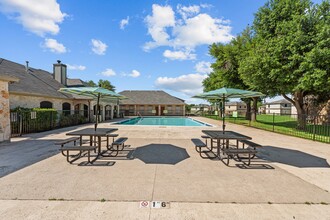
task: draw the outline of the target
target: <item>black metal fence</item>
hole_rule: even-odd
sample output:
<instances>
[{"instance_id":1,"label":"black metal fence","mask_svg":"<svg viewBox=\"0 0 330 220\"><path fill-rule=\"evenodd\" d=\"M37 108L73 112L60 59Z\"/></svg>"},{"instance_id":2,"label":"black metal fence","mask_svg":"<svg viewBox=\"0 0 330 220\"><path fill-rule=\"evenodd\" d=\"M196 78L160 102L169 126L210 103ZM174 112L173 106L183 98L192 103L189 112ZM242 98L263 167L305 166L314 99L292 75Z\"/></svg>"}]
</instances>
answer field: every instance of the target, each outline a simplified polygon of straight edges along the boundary
<instances>
[{"instance_id":1,"label":"black metal fence","mask_svg":"<svg viewBox=\"0 0 330 220\"><path fill-rule=\"evenodd\" d=\"M330 115L303 115L299 116L299 118L297 114L287 114L287 115L272 113L274 114L256 114L256 120L252 120L253 116L252 113L247 113L247 115L237 115L237 117L230 116L226 116L225 120L232 123L244 125L258 128L270 131L304 138L327 143L330 143ZM220 116L212 114L206 114L203 116L220 120L221 118Z\"/></svg>"},{"instance_id":2,"label":"black metal fence","mask_svg":"<svg viewBox=\"0 0 330 220\"><path fill-rule=\"evenodd\" d=\"M88 111L44 111L25 111L24 110L20 111L10 112L11 132L11 137L20 136L23 134L38 132L50 130L57 128L70 126L82 124L90 122Z\"/></svg>"}]
</instances>

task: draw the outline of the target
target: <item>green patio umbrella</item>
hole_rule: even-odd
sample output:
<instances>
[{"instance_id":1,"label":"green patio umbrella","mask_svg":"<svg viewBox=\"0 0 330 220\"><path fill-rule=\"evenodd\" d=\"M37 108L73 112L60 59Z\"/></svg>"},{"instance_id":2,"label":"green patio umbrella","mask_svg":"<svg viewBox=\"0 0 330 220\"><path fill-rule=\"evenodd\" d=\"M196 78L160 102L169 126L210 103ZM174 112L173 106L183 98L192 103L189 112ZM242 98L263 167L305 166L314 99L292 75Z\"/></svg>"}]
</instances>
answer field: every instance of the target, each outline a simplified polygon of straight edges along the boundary
<instances>
[{"instance_id":1,"label":"green patio umbrella","mask_svg":"<svg viewBox=\"0 0 330 220\"><path fill-rule=\"evenodd\" d=\"M225 118L224 114L225 108L225 100L228 98L248 98L265 96L265 95L259 92L244 90L239 89L222 87L222 88L215 90L214 90L200 94L193 96L193 98L198 98L210 100L222 100L222 110L223 114L222 118L223 122L223 133L225 130Z\"/></svg>"},{"instance_id":2,"label":"green patio umbrella","mask_svg":"<svg viewBox=\"0 0 330 220\"><path fill-rule=\"evenodd\" d=\"M96 130L98 123L99 105L100 99L105 100L116 100L125 99L126 97L114 92L110 90L99 87L71 87L67 88L61 88L57 91L70 94L74 94L84 96L92 97L97 99L97 106L96 104L97 110L96 117L95 130Z\"/></svg>"}]
</instances>

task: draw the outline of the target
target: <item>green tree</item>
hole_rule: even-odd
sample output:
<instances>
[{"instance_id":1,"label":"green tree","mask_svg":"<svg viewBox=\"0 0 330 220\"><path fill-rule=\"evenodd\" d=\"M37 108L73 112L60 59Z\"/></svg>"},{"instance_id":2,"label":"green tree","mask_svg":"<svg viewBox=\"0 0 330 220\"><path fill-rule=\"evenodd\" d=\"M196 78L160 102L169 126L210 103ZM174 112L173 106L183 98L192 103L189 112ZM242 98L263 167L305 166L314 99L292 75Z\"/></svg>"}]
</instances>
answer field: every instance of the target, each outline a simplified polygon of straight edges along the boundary
<instances>
[{"instance_id":1,"label":"green tree","mask_svg":"<svg viewBox=\"0 0 330 220\"><path fill-rule=\"evenodd\" d=\"M90 80L86 82L89 87L97 87L96 83L94 81Z\"/></svg>"},{"instance_id":2,"label":"green tree","mask_svg":"<svg viewBox=\"0 0 330 220\"><path fill-rule=\"evenodd\" d=\"M189 114L191 111L192 105L190 104L186 104L185 107L185 112Z\"/></svg>"},{"instance_id":3,"label":"green tree","mask_svg":"<svg viewBox=\"0 0 330 220\"><path fill-rule=\"evenodd\" d=\"M256 14L253 25L254 36L247 56L240 61L239 72L242 77L243 81L253 89L260 91L270 96L281 95L295 106L297 110L300 128L305 126L305 120L304 99L307 95L312 94L329 93L330 89L330 51L329 47L330 43L330 7L329 0L323 2L319 5L314 5L308 0L271 0L261 7ZM287 94L291 94L290 98Z\"/></svg>"},{"instance_id":4,"label":"green tree","mask_svg":"<svg viewBox=\"0 0 330 220\"><path fill-rule=\"evenodd\" d=\"M112 91L115 91L115 86L114 86L109 82L111 81L105 80L100 79L98 82L98 86Z\"/></svg>"},{"instance_id":5,"label":"green tree","mask_svg":"<svg viewBox=\"0 0 330 220\"><path fill-rule=\"evenodd\" d=\"M241 60L245 58L249 52L250 46L252 39L252 35L251 28L247 27L242 33L235 38L231 40L231 42L225 45L220 43L216 44L212 44L209 49L209 54L217 60L210 66L214 69L207 78L203 82L205 92L223 87L229 87L243 89L249 89L249 86L245 83L240 75L238 70L240 65ZM247 105L247 113L246 117L250 120L251 104L251 99L242 99ZM258 99L253 99L253 112L255 113L257 107L257 103ZM255 116L251 119L255 120Z\"/></svg>"}]
</instances>

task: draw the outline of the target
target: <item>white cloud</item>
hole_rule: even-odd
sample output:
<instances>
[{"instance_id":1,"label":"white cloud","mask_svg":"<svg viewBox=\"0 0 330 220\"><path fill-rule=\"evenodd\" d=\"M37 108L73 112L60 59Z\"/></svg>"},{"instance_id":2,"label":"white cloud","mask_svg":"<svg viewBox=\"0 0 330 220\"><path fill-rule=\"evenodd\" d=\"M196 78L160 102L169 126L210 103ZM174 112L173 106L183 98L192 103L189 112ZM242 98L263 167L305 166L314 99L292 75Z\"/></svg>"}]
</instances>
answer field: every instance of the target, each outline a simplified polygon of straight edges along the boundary
<instances>
[{"instance_id":1,"label":"white cloud","mask_svg":"<svg viewBox=\"0 0 330 220\"><path fill-rule=\"evenodd\" d=\"M180 3L177 7L178 12L182 17L183 19L187 19L185 18L190 17L194 15L199 13L200 11L200 6L196 5L188 6L182 6Z\"/></svg>"},{"instance_id":2,"label":"white cloud","mask_svg":"<svg viewBox=\"0 0 330 220\"><path fill-rule=\"evenodd\" d=\"M80 65L73 65L67 64L68 69L71 70L77 70L82 71L86 69L86 66Z\"/></svg>"},{"instance_id":3,"label":"white cloud","mask_svg":"<svg viewBox=\"0 0 330 220\"><path fill-rule=\"evenodd\" d=\"M92 51L96 54L101 55L105 55L106 50L108 46L106 44L99 40L93 39L91 40L92 44Z\"/></svg>"},{"instance_id":4,"label":"white cloud","mask_svg":"<svg viewBox=\"0 0 330 220\"><path fill-rule=\"evenodd\" d=\"M109 69L104 70L106 71L101 72L101 75L109 77L117 75L115 74L117 73L113 70L108 68Z\"/></svg>"},{"instance_id":5,"label":"white cloud","mask_svg":"<svg viewBox=\"0 0 330 220\"><path fill-rule=\"evenodd\" d=\"M191 96L197 94L202 93L203 89L202 82L207 76L208 75L198 74L190 74L186 75L182 75L178 77L170 78L172 77L158 77L155 82L155 85L157 88L170 90L183 93L189 96Z\"/></svg>"},{"instance_id":6,"label":"white cloud","mask_svg":"<svg viewBox=\"0 0 330 220\"><path fill-rule=\"evenodd\" d=\"M231 32L231 27L227 25L223 24L221 19L216 19L207 14L198 14L197 16L190 18L186 19L184 24L174 27L173 34L175 37L173 41L174 46L188 47L193 48L199 45L208 44L208 45L217 42L225 43L230 41L233 37L230 32Z\"/></svg>"},{"instance_id":7,"label":"white cloud","mask_svg":"<svg viewBox=\"0 0 330 220\"><path fill-rule=\"evenodd\" d=\"M172 60L192 60L196 59L196 54L190 53L192 52L185 50L187 51L175 51L165 50L163 54L164 57L169 59Z\"/></svg>"},{"instance_id":8,"label":"white cloud","mask_svg":"<svg viewBox=\"0 0 330 220\"><path fill-rule=\"evenodd\" d=\"M67 52L66 47L62 44L57 42L57 40L53 39L46 38L42 46L50 50L51 52L61 54L61 53L65 53Z\"/></svg>"},{"instance_id":9,"label":"white cloud","mask_svg":"<svg viewBox=\"0 0 330 220\"><path fill-rule=\"evenodd\" d=\"M54 35L59 33L60 29L59 25L64 19L67 15L60 10L60 5L54 0L0 0L0 10L5 14L12 18L22 25L27 30L40 36L44 36L47 32Z\"/></svg>"},{"instance_id":10,"label":"white cloud","mask_svg":"<svg viewBox=\"0 0 330 220\"><path fill-rule=\"evenodd\" d=\"M126 19L122 19L120 22L120 29L123 29L121 30L125 29L125 28L129 23L129 15Z\"/></svg>"},{"instance_id":11,"label":"white cloud","mask_svg":"<svg viewBox=\"0 0 330 220\"><path fill-rule=\"evenodd\" d=\"M206 74L208 74L214 70L211 68L211 64L210 62L200 61L202 62L198 62L195 66L195 68L196 72Z\"/></svg>"},{"instance_id":12,"label":"white cloud","mask_svg":"<svg viewBox=\"0 0 330 220\"><path fill-rule=\"evenodd\" d=\"M147 42L144 47L145 50L149 50L158 46L164 45L168 45L169 35L166 31L166 28L175 26L175 18L173 9L169 6L161 6L153 3L152 8L152 13L151 17L149 14L145 19L146 24L147 23L148 28L148 32L151 36L153 38L154 42Z\"/></svg>"},{"instance_id":13,"label":"white cloud","mask_svg":"<svg viewBox=\"0 0 330 220\"><path fill-rule=\"evenodd\" d=\"M175 50L194 50L194 48L200 45L208 45L216 42L225 43L230 41L233 37L231 33L231 27L228 20L212 17L208 14L199 12L203 9L211 7L208 5L198 5L186 6L178 5L177 8L178 13L177 18L171 6L162 6L155 4L152 7L152 14L147 16L145 20L148 30L148 34L151 36L152 40L144 44L144 50L149 50L161 46L167 46L172 48Z\"/></svg>"},{"instance_id":14,"label":"white cloud","mask_svg":"<svg viewBox=\"0 0 330 220\"><path fill-rule=\"evenodd\" d=\"M135 78L140 76L140 72L136 70L133 70L131 74L129 74L129 76Z\"/></svg>"}]
</instances>

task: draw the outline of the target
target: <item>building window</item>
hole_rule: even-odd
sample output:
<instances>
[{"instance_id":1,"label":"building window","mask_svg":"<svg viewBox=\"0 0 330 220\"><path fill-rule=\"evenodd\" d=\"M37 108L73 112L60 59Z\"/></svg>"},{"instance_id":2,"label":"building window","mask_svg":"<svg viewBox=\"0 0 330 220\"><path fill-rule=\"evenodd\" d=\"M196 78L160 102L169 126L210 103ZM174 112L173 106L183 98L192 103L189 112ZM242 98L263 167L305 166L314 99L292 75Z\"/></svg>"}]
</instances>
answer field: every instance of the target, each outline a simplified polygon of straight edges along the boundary
<instances>
[{"instance_id":1,"label":"building window","mask_svg":"<svg viewBox=\"0 0 330 220\"><path fill-rule=\"evenodd\" d=\"M79 114L80 112L80 104L76 104L74 107L74 114Z\"/></svg>"},{"instance_id":2,"label":"building window","mask_svg":"<svg viewBox=\"0 0 330 220\"><path fill-rule=\"evenodd\" d=\"M86 117L87 119L88 115L88 107L85 103L84 106L84 117Z\"/></svg>"},{"instance_id":3,"label":"building window","mask_svg":"<svg viewBox=\"0 0 330 220\"><path fill-rule=\"evenodd\" d=\"M103 106L101 105L99 105L99 111L97 115L102 115L102 110ZM97 105L94 105L93 108L93 114L96 115L97 109L97 107L96 109Z\"/></svg>"},{"instance_id":4,"label":"building window","mask_svg":"<svg viewBox=\"0 0 330 220\"><path fill-rule=\"evenodd\" d=\"M138 107L138 112L143 115L144 113L145 115L145 106L143 105L139 106Z\"/></svg>"},{"instance_id":5,"label":"building window","mask_svg":"<svg viewBox=\"0 0 330 220\"><path fill-rule=\"evenodd\" d=\"M70 104L66 102L67 103L63 103L62 106L63 115L66 115L64 116L69 115L70 115L71 105Z\"/></svg>"},{"instance_id":6,"label":"building window","mask_svg":"<svg viewBox=\"0 0 330 220\"><path fill-rule=\"evenodd\" d=\"M171 109L173 109L171 105L167 106L166 108L168 112L168 114L173 114L173 110Z\"/></svg>"},{"instance_id":7,"label":"building window","mask_svg":"<svg viewBox=\"0 0 330 220\"><path fill-rule=\"evenodd\" d=\"M135 106L134 105L130 105L129 108L129 112L130 114L134 114L135 108Z\"/></svg>"},{"instance_id":8,"label":"building window","mask_svg":"<svg viewBox=\"0 0 330 220\"><path fill-rule=\"evenodd\" d=\"M181 110L182 110L181 106L177 106L175 108L176 110L176 114L181 114Z\"/></svg>"},{"instance_id":9,"label":"building window","mask_svg":"<svg viewBox=\"0 0 330 220\"><path fill-rule=\"evenodd\" d=\"M52 108L53 106L53 104L51 102L47 101L44 101L40 102L40 108Z\"/></svg>"},{"instance_id":10,"label":"building window","mask_svg":"<svg viewBox=\"0 0 330 220\"><path fill-rule=\"evenodd\" d=\"M287 104L284 104L284 107L288 107Z\"/></svg>"},{"instance_id":11,"label":"building window","mask_svg":"<svg viewBox=\"0 0 330 220\"><path fill-rule=\"evenodd\" d=\"M150 105L148 107L148 113L152 113L153 107L154 106Z\"/></svg>"}]
</instances>

